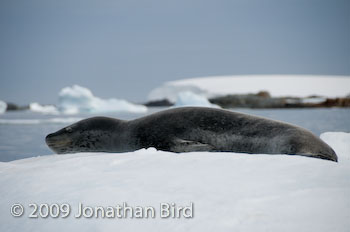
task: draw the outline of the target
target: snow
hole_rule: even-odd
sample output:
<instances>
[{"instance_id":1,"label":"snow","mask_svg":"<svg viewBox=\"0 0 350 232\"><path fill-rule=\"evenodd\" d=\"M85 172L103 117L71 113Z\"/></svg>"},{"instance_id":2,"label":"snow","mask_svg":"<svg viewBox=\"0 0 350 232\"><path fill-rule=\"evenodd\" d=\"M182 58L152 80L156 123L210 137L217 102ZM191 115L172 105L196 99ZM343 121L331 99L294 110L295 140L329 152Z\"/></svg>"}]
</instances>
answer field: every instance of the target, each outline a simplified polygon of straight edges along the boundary
<instances>
[{"instance_id":1,"label":"snow","mask_svg":"<svg viewBox=\"0 0 350 232\"><path fill-rule=\"evenodd\" d=\"M0 114L4 113L5 112L6 112L7 107L7 103L3 101L0 100Z\"/></svg>"},{"instance_id":2,"label":"snow","mask_svg":"<svg viewBox=\"0 0 350 232\"><path fill-rule=\"evenodd\" d=\"M260 91L267 91L274 97L283 97L287 96L294 97L306 97L314 95L326 97L344 97L350 93L350 76L324 76L302 75L243 75L241 76L219 76L195 78L167 82L151 91L149 95L149 100L160 100L166 98L174 103L178 93L185 91L191 91L197 94L202 94L209 98L216 96L220 96L230 94L238 94L257 93Z\"/></svg>"},{"instance_id":3,"label":"snow","mask_svg":"<svg viewBox=\"0 0 350 232\"><path fill-rule=\"evenodd\" d=\"M157 151L153 148L139 150L134 152L117 154L105 153L84 153L65 155L53 155L19 160L0 164L0 231L176 231L347 231L350 227L350 133L329 132L321 135L322 139L332 146L339 156L339 163L319 159L288 155L253 155L223 152L219 153L201 152L185 153L179 154ZM79 203L89 206L109 206L122 205L124 201L129 206L153 206L156 210L156 217L147 219L125 218L75 218ZM33 209L28 207L29 203L43 204L70 203L72 211L68 218L27 218ZM183 218L160 218L159 204L163 202L187 207L193 201L194 217L189 219ZM10 215L10 206L20 202L25 208L24 216L17 218Z\"/></svg>"},{"instance_id":4,"label":"snow","mask_svg":"<svg viewBox=\"0 0 350 232\"><path fill-rule=\"evenodd\" d=\"M71 87L66 87L61 90L59 94L59 100L58 107L60 111L66 114L91 113L96 113L119 112L144 113L148 111L146 106L134 104L122 99L117 99L113 98L109 99L102 99L94 96L90 90L84 87L78 85L74 85Z\"/></svg>"},{"instance_id":5,"label":"snow","mask_svg":"<svg viewBox=\"0 0 350 232\"><path fill-rule=\"evenodd\" d=\"M52 105L45 105L45 106L38 104L40 103L34 102L32 103L30 103L29 108L31 111L45 114L57 114L59 113L56 107Z\"/></svg>"},{"instance_id":6,"label":"snow","mask_svg":"<svg viewBox=\"0 0 350 232\"><path fill-rule=\"evenodd\" d=\"M188 91L184 92L180 92L177 96L177 98L174 106L176 107L191 106L198 106L207 107L220 108L217 105L210 103L206 97L202 95L196 94L192 92Z\"/></svg>"}]
</instances>

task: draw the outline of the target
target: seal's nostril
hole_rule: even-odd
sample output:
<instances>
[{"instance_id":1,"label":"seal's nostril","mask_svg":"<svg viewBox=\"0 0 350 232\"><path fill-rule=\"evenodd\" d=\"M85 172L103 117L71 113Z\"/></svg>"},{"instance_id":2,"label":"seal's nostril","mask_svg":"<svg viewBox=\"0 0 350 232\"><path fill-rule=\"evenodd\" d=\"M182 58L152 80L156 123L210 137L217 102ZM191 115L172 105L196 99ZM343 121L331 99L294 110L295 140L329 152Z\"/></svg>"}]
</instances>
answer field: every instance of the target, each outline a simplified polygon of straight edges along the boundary
<instances>
[{"instance_id":1,"label":"seal's nostril","mask_svg":"<svg viewBox=\"0 0 350 232\"><path fill-rule=\"evenodd\" d=\"M52 134L48 134L46 137L46 140L51 138L53 135Z\"/></svg>"}]
</instances>

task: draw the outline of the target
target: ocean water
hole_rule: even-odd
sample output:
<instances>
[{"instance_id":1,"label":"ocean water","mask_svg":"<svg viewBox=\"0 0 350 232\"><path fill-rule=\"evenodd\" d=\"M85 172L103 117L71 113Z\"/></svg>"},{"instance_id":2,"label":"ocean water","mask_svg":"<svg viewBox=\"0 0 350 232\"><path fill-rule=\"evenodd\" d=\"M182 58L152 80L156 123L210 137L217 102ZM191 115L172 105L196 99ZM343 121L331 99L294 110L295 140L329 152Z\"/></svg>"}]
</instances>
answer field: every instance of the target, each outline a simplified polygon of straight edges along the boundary
<instances>
[{"instance_id":1,"label":"ocean water","mask_svg":"<svg viewBox=\"0 0 350 232\"><path fill-rule=\"evenodd\" d=\"M3 162L26 158L54 154L45 144L45 136L78 120L97 115L76 115L72 116L58 115L45 115L28 111L22 111L7 113L0 115L0 161ZM295 124L310 130L315 134L319 136L322 132L350 132L350 108L325 108L323 109L235 109L235 111L261 116ZM124 113L117 114L108 114L102 115L128 120L137 118L146 114ZM151 108L148 114L158 111L166 108Z\"/></svg>"}]
</instances>

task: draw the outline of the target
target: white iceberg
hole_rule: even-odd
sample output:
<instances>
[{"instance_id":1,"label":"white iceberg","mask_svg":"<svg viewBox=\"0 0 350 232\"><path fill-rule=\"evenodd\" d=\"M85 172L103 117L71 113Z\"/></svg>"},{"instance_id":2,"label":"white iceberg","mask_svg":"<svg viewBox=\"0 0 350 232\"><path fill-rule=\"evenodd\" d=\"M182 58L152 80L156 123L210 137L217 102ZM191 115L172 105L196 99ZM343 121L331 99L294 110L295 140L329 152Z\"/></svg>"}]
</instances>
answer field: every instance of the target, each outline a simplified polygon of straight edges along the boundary
<instances>
[{"instance_id":1,"label":"white iceberg","mask_svg":"<svg viewBox=\"0 0 350 232\"><path fill-rule=\"evenodd\" d=\"M7 108L7 103L3 101L0 100L0 114L5 113Z\"/></svg>"},{"instance_id":2,"label":"white iceberg","mask_svg":"<svg viewBox=\"0 0 350 232\"><path fill-rule=\"evenodd\" d=\"M191 92L198 95L207 96L208 92L196 86L192 85L181 85L173 84L176 82L168 82L163 85L152 90L149 95L148 98L150 101L154 101L158 100L167 99L171 102L176 102L179 93L184 92Z\"/></svg>"},{"instance_id":3,"label":"white iceberg","mask_svg":"<svg viewBox=\"0 0 350 232\"><path fill-rule=\"evenodd\" d=\"M301 99L302 104L303 103L307 103L316 104L325 102L327 99L328 98L320 97L314 97L312 98L305 98Z\"/></svg>"},{"instance_id":4,"label":"white iceberg","mask_svg":"<svg viewBox=\"0 0 350 232\"><path fill-rule=\"evenodd\" d=\"M220 108L220 107L214 104L210 103L208 99L205 96L193 93L194 92L185 91L187 92L180 92L178 95L174 107L192 106L211 107L216 108Z\"/></svg>"},{"instance_id":5,"label":"white iceberg","mask_svg":"<svg viewBox=\"0 0 350 232\"><path fill-rule=\"evenodd\" d=\"M134 104L122 99L102 99L94 96L90 90L86 88L76 85L71 86L73 87L66 87L61 90L59 94L59 100L58 107L60 111L66 114L89 113L97 113L120 112L143 113L147 112L147 106Z\"/></svg>"},{"instance_id":6,"label":"white iceberg","mask_svg":"<svg viewBox=\"0 0 350 232\"><path fill-rule=\"evenodd\" d=\"M350 133L324 133L320 136L338 153L339 163L319 159L289 155L256 155L222 152L197 152L177 154L158 151L152 148L128 153L84 153L64 155L55 155L24 159L5 163L0 161L0 231L146 231L283 231L322 232L335 231L344 232L350 229L350 147ZM132 218L76 218L79 203L93 207L99 206L104 207L121 205L125 202L130 206L153 206L156 211L155 217L142 219ZM62 214L56 218L42 218L37 210L38 218L28 218L34 207L28 207L31 203L52 205L66 203L70 205L69 217L61 218ZM173 203L179 206L187 206L193 201L193 218L160 218L160 203ZM21 218L12 216L10 210L14 204L22 204L25 210ZM45 207L42 215L46 215Z\"/></svg>"},{"instance_id":7,"label":"white iceberg","mask_svg":"<svg viewBox=\"0 0 350 232\"><path fill-rule=\"evenodd\" d=\"M29 108L31 111L45 114L57 114L59 113L56 107L52 105L40 105L39 103L35 102L31 103L30 102Z\"/></svg>"},{"instance_id":8,"label":"white iceberg","mask_svg":"<svg viewBox=\"0 0 350 232\"><path fill-rule=\"evenodd\" d=\"M257 93L262 90L267 91L274 97L308 97L314 95L326 97L343 97L349 94L350 88L350 76L330 76L296 75L242 75L240 76L220 76L206 77L186 79L168 82L152 90L148 97L150 101L165 99L167 99L172 102L176 100L178 93L185 91L190 91L197 94L202 94L208 98L230 94L238 94Z\"/></svg>"}]
</instances>

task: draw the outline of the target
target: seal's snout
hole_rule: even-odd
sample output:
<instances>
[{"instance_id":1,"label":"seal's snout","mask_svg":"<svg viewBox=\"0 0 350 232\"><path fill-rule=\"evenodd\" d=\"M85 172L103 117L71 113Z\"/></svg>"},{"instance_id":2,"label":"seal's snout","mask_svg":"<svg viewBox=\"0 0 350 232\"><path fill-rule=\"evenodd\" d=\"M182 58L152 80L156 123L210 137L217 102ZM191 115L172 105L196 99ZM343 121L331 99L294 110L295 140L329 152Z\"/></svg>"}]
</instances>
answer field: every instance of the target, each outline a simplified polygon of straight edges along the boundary
<instances>
[{"instance_id":1,"label":"seal's snout","mask_svg":"<svg viewBox=\"0 0 350 232\"><path fill-rule=\"evenodd\" d=\"M328 160L336 162L338 162L338 158L336 153L328 144L324 143L324 146L322 146L318 147L323 149L319 149L317 153L318 153L319 157L319 158Z\"/></svg>"},{"instance_id":2,"label":"seal's snout","mask_svg":"<svg viewBox=\"0 0 350 232\"><path fill-rule=\"evenodd\" d=\"M326 154L323 153L321 156L321 158L330 160L336 162L338 162L338 158L335 152L331 149L331 151Z\"/></svg>"},{"instance_id":3,"label":"seal's snout","mask_svg":"<svg viewBox=\"0 0 350 232\"><path fill-rule=\"evenodd\" d=\"M45 141L48 146L50 147L50 145L52 142L52 140L51 140L53 136L52 132L51 134L49 134L45 137Z\"/></svg>"},{"instance_id":4,"label":"seal's snout","mask_svg":"<svg viewBox=\"0 0 350 232\"><path fill-rule=\"evenodd\" d=\"M48 134L45 139L46 143L50 142L52 137L54 137L53 133L49 134Z\"/></svg>"},{"instance_id":5,"label":"seal's snout","mask_svg":"<svg viewBox=\"0 0 350 232\"><path fill-rule=\"evenodd\" d=\"M48 134L45 139L46 143L49 147L54 146L56 143L57 142L59 141L55 135L55 133L50 133L52 134Z\"/></svg>"},{"instance_id":6,"label":"seal's snout","mask_svg":"<svg viewBox=\"0 0 350 232\"><path fill-rule=\"evenodd\" d=\"M49 148L55 152L59 154L62 154L67 152L67 146L70 142L70 140L63 135L57 132L49 134L45 137L45 141Z\"/></svg>"},{"instance_id":7,"label":"seal's snout","mask_svg":"<svg viewBox=\"0 0 350 232\"><path fill-rule=\"evenodd\" d=\"M334 154L330 155L322 155L324 154L316 156L316 158L319 158L332 161L337 162L338 162L338 158L337 155L332 155Z\"/></svg>"},{"instance_id":8,"label":"seal's snout","mask_svg":"<svg viewBox=\"0 0 350 232\"><path fill-rule=\"evenodd\" d=\"M319 151L313 155L317 158L328 160L336 162L338 162L338 158L334 150L327 145L327 146L324 147L324 150Z\"/></svg>"},{"instance_id":9,"label":"seal's snout","mask_svg":"<svg viewBox=\"0 0 350 232\"><path fill-rule=\"evenodd\" d=\"M337 162L338 162L338 157L336 156L332 158L332 161Z\"/></svg>"}]
</instances>

